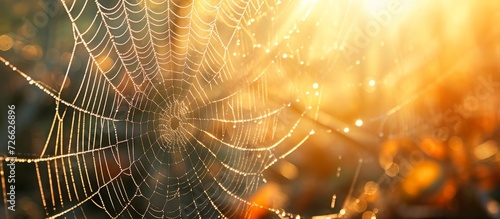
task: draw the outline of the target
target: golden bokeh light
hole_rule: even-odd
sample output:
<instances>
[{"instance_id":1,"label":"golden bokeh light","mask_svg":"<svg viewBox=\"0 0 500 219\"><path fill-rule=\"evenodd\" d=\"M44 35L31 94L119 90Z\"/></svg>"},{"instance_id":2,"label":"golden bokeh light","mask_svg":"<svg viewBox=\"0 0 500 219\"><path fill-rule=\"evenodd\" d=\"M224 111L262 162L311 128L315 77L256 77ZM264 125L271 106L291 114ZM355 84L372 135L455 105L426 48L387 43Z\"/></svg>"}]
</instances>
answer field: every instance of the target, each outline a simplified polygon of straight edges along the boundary
<instances>
[{"instance_id":1,"label":"golden bokeh light","mask_svg":"<svg viewBox=\"0 0 500 219\"><path fill-rule=\"evenodd\" d=\"M443 160L447 156L447 152L445 147L443 144L432 138L426 137L421 141L419 145L421 150L429 156L438 159Z\"/></svg>"},{"instance_id":2,"label":"golden bokeh light","mask_svg":"<svg viewBox=\"0 0 500 219\"><path fill-rule=\"evenodd\" d=\"M364 219L376 219L376 214L374 212L370 211L367 211L363 213L361 218Z\"/></svg>"},{"instance_id":3,"label":"golden bokeh light","mask_svg":"<svg viewBox=\"0 0 500 219\"><path fill-rule=\"evenodd\" d=\"M437 181L438 177L443 177L443 173L441 168L437 163L430 161L425 161L415 166L415 168L411 171L409 175L404 181L402 185L403 190L408 196L413 198L421 194L424 190L428 189Z\"/></svg>"},{"instance_id":4,"label":"golden bokeh light","mask_svg":"<svg viewBox=\"0 0 500 219\"><path fill-rule=\"evenodd\" d=\"M493 156L498 154L498 147L499 147L496 141L491 140L478 145L474 150L474 155L476 159L480 160L484 160L489 158Z\"/></svg>"},{"instance_id":5,"label":"golden bokeh light","mask_svg":"<svg viewBox=\"0 0 500 219\"><path fill-rule=\"evenodd\" d=\"M29 60L36 60L42 57L43 53L43 51L41 47L37 45L25 45L22 49L21 53L23 57Z\"/></svg>"},{"instance_id":6,"label":"golden bokeh light","mask_svg":"<svg viewBox=\"0 0 500 219\"><path fill-rule=\"evenodd\" d=\"M103 56L98 56L100 57L96 58L96 61L103 74L107 74L112 68L114 64L114 62L112 58L111 57Z\"/></svg>"},{"instance_id":7,"label":"golden bokeh light","mask_svg":"<svg viewBox=\"0 0 500 219\"><path fill-rule=\"evenodd\" d=\"M26 3L14 4L12 11L15 22L0 22L7 30L0 34L0 55L8 76L14 75L28 86L38 89L50 100L51 113L56 105L54 124L43 130L47 151L33 156L78 159L79 154L101 155L108 152L100 147L98 137L111 148L124 142L135 147L128 153L169 165L165 172L167 180L187 176L188 185L180 193L191 195L199 186L208 201L216 194L221 200L202 202L224 216L234 202L238 210L250 208L249 218L261 218L273 214L283 218L305 218L322 213L318 218L350 217L366 219L409 217L401 213L414 204L459 216L462 206L474 201L482 213L500 214L500 204L496 192L500 191L499 112L500 98L500 1L445 0L441 1L392 0L208 1L168 1L168 5L148 3L110 7L102 0L79 5L74 1L62 1L57 3L77 5L68 12L61 6L62 22L43 11L31 14L34 9ZM82 201L68 202L52 188L52 176L49 171L50 182L36 185L46 198L46 216L63 216L64 210L84 206ZM102 178L102 186L129 173L117 166L111 171L94 164L89 170L110 176ZM163 143L180 150L167 151L173 160L155 158L168 147L154 148ZM116 209L129 210L133 200L123 202L119 196ZM137 189L149 183L130 173ZM9 91L21 90L20 81L8 84ZM170 112L177 115L163 119L157 129L156 115L168 116ZM160 183L159 172L142 175ZM170 200L178 198L171 190L161 195ZM104 204L98 206L113 217L115 212ZM109 122L92 129L95 119ZM82 146L83 150L75 152L68 142ZM38 25L45 16L50 25ZM72 171L70 162L61 164ZM35 170L46 164L41 160ZM110 130L99 130L107 124ZM193 160L193 165L180 165ZM174 109L181 104L185 110Z\"/></svg>"},{"instance_id":8,"label":"golden bokeh light","mask_svg":"<svg viewBox=\"0 0 500 219\"><path fill-rule=\"evenodd\" d=\"M400 171L400 168L398 164L396 163L389 163L384 166L385 172L385 174L391 177L394 177L398 175Z\"/></svg>"},{"instance_id":9,"label":"golden bokeh light","mask_svg":"<svg viewBox=\"0 0 500 219\"><path fill-rule=\"evenodd\" d=\"M288 179L292 180L296 178L297 178L299 172L296 166L293 164L287 161L284 161L279 164L279 170L281 174L282 175Z\"/></svg>"},{"instance_id":10,"label":"golden bokeh light","mask_svg":"<svg viewBox=\"0 0 500 219\"><path fill-rule=\"evenodd\" d=\"M0 38L0 50L5 51L6 51L10 50L13 46L13 40L10 36L6 35L1 35Z\"/></svg>"}]
</instances>

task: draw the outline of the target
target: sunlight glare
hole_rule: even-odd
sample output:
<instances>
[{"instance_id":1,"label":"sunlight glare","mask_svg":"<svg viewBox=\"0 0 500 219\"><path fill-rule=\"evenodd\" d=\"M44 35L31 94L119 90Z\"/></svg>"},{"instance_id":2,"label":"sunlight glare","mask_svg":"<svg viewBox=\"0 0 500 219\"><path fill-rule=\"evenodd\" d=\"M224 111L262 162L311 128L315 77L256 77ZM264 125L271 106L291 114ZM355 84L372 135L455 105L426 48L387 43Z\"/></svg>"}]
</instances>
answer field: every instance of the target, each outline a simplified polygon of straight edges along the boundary
<instances>
[{"instance_id":1,"label":"sunlight glare","mask_svg":"<svg viewBox=\"0 0 500 219\"><path fill-rule=\"evenodd\" d=\"M379 10L387 5L387 0L364 0L364 4L365 8L369 11L372 11Z\"/></svg>"}]
</instances>

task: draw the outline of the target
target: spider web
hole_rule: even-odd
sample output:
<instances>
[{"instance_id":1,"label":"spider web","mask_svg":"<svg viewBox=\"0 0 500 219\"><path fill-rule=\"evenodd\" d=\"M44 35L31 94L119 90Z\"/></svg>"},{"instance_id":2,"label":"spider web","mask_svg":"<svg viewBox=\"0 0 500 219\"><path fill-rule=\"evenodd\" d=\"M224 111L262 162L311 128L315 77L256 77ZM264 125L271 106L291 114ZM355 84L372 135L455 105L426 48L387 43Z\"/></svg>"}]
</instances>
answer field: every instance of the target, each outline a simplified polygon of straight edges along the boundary
<instances>
[{"instance_id":1,"label":"spider web","mask_svg":"<svg viewBox=\"0 0 500 219\"><path fill-rule=\"evenodd\" d=\"M87 1L74 0L60 3L71 22L74 44L68 66L61 83L53 86L22 71L5 59L0 58L6 65L54 99L56 108L46 143L37 158L17 158L16 162L29 163L35 166L41 198L47 217L86 217L87 208L94 205L110 217L185 218L231 218L247 216L249 207L261 207L280 214L279 210L263 206L249 200L258 187L266 181L262 172L294 151L314 133L314 122L319 108L321 89L316 82L318 76L304 69L309 63L304 61L311 51L302 46L309 35L300 25L310 25L309 16L315 5L306 2L249 0L191 1Z\"/></svg>"},{"instance_id":2,"label":"spider web","mask_svg":"<svg viewBox=\"0 0 500 219\"><path fill-rule=\"evenodd\" d=\"M465 1L455 4L405 0L378 1L210 0L203 1L63 0L57 4L64 18L51 23L47 42L58 41L45 47L43 61L26 55L24 49L37 43L16 39L11 50L0 56L6 74L25 79L22 83L33 88L20 91L22 100L30 90L50 100L50 121L36 117L38 108L21 105L17 114L19 130L16 157L0 156L0 175L4 182L8 175L6 163L16 160L19 180L29 181L36 177L29 189L17 186L19 206L30 206L30 197L38 201L32 211L41 209L47 218L257 218L262 215L285 218L299 218L317 214L319 218L380 217L395 209L390 203L405 204L393 194L401 182L410 181L406 174L421 161L440 158L424 145L434 139L445 142L455 135L464 135L473 116L492 115L498 101L495 74L475 75L476 67L488 57L493 64L499 52L488 51L497 45L498 36L482 41L483 32L451 28L464 25L475 30L468 16L434 22L442 14L452 15L474 4ZM32 139L21 137L24 116L30 129ZM301 178L293 181L294 162L302 163ZM314 196L295 188L310 186L323 193ZM44 65L26 66L15 57L19 56ZM2 181L3 204L7 206L7 184ZM296 204L279 203L280 191L290 200ZM5 49L4 40L12 36L0 35L0 49ZM300 209L305 202L315 206L311 211ZM403 141L395 153L393 146L398 139ZM48 68L55 58L61 67ZM6 86L14 94L20 86ZM420 144L415 143L423 136L431 136ZM450 94L454 99L439 97L443 93ZM0 29L4 27L4 19L0 19ZM470 111L457 111L457 106ZM492 72L499 68L492 64Z\"/></svg>"}]
</instances>

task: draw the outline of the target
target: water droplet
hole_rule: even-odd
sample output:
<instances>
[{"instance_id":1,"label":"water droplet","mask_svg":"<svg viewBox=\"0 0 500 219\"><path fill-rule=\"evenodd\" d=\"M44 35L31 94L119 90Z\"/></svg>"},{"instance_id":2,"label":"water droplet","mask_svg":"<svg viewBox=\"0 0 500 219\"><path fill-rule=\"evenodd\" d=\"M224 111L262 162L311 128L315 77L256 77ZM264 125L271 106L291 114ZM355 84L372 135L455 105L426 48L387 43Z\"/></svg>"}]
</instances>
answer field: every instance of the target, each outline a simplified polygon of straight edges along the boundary
<instances>
[{"instance_id":1,"label":"water droplet","mask_svg":"<svg viewBox=\"0 0 500 219\"><path fill-rule=\"evenodd\" d=\"M346 214L346 210L345 209L341 209L339 213L342 215L345 215Z\"/></svg>"},{"instance_id":2,"label":"water droplet","mask_svg":"<svg viewBox=\"0 0 500 219\"><path fill-rule=\"evenodd\" d=\"M7 61L6 60L5 65L9 65L10 63L11 62Z\"/></svg>"},{"instance_id":3,"label":"water droplet","mask_svg":"<svg viewBox=\"0 0 500 219\"><path fill-rule=\"evenodd\" d=\"M14 72L15 71L17 70L17 67L14 67L12 68Z\"/></svg>"},{"instance_id":4,"label":"water droplet","mask_svg":"<svg viewBox=\"0 0 500 219\"><path fill-rule=\"evenodd\" d=\"M356 120L355 125L359 127L363 125L363 121L361 119L357 119L359 120Z\"/></svg>"},{"instance_id":5,"label":"water droplet","mask_svg":"<svg viewBox=\"0 0 500 219\"><path fill-rule=\"evenodd\" d=\"M370 87L374 87L376 83L375 80L374 81L373 79L369 81L368 84Z\"/></svg>"},{"instance_id":6,"label":"water droplet","mask_svg":"<svg viewBox=\"0 0 500 219\"><path fill-rule=\"evenodd\" d=\"M331 208L334 208L335 206L336 201L336 197L335 193L332 197L331 206Z\"/></svg>"},{"instance_id":7,"label":"water droplet","mask_svg":"<svg viewBox=\"0 0 500 219\"><path fill-rule=\"evenodd\" d=\"M282 56L283 58L287 58L288 56L285 52Z\"/></svg>"},{"instance_id":8,"label":"water droplet","mask_svg":"<svg viewBox=\"0 0 500 219\"><path fill-rule=\"evenodd\" d=\"M318 83L313 83L313 86L312 84L313 89L318 89L319 85Z\"/></svg>"},{"instance_id":9,"label":"water droplet","mask_svg":"<svg viewBox=\"0 0 500 219\"><path fill-rule=\"evenodd\" d=\"M344 132L347 133L351 130L347 127L345 129L344 127Z\"/></svg>"}]
</instances>

